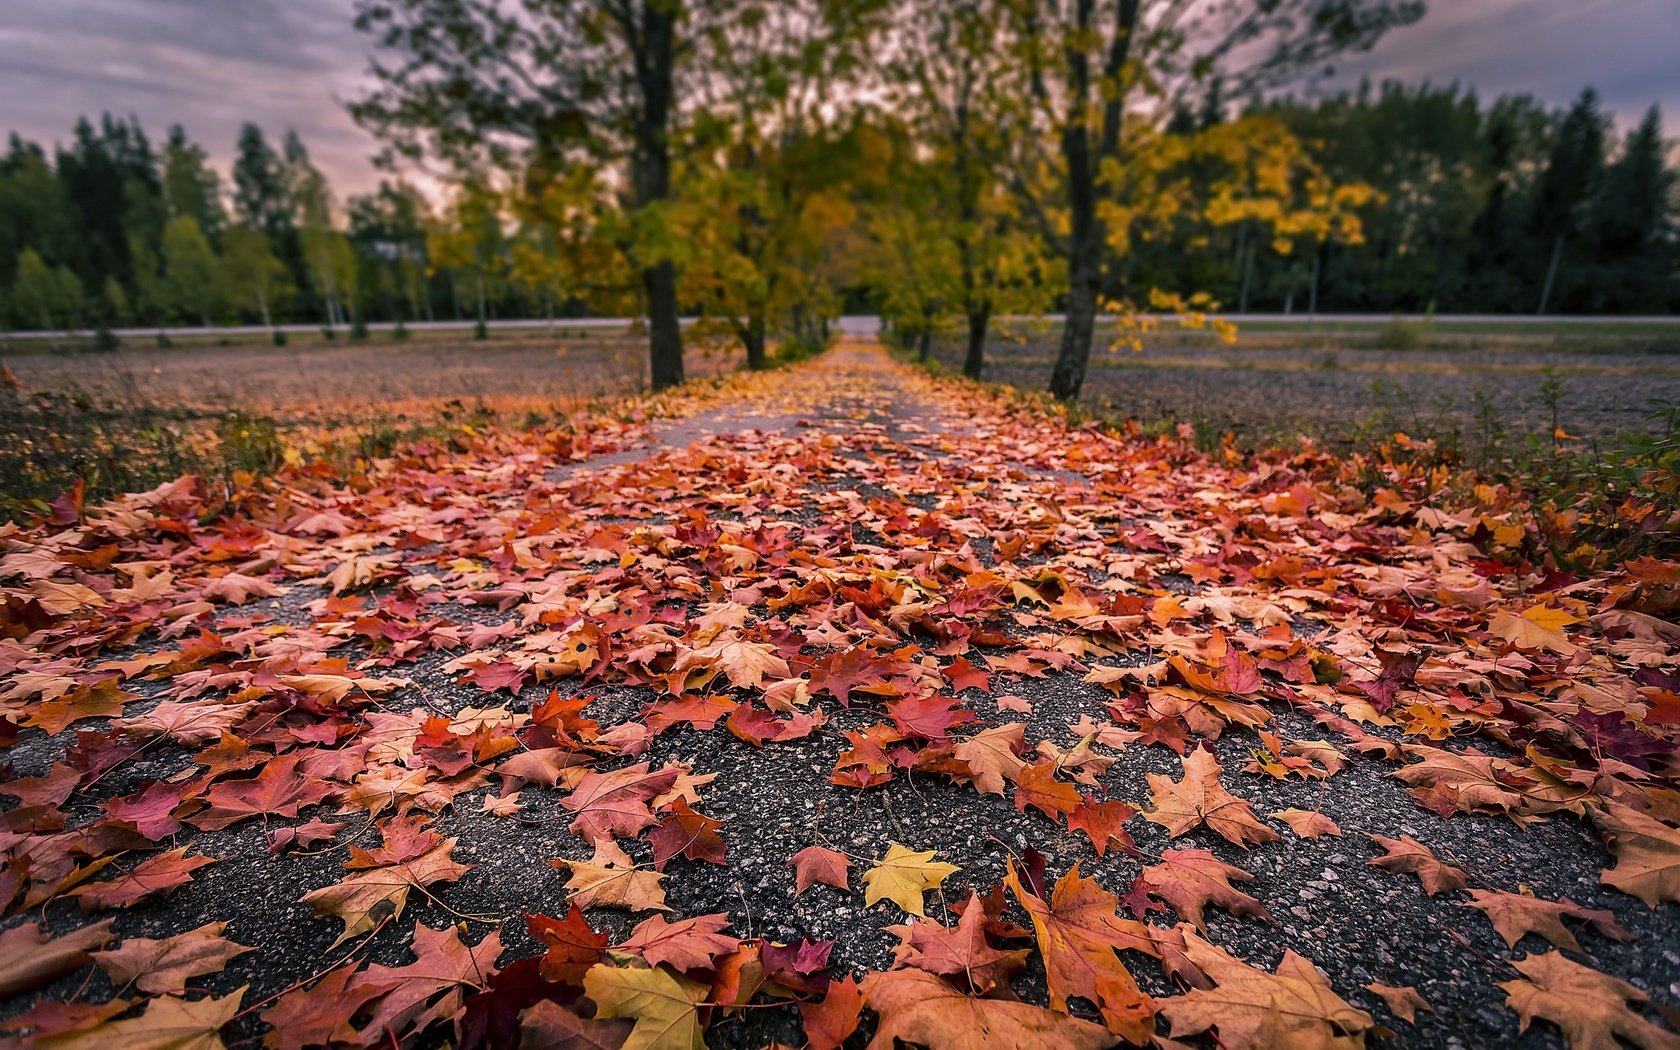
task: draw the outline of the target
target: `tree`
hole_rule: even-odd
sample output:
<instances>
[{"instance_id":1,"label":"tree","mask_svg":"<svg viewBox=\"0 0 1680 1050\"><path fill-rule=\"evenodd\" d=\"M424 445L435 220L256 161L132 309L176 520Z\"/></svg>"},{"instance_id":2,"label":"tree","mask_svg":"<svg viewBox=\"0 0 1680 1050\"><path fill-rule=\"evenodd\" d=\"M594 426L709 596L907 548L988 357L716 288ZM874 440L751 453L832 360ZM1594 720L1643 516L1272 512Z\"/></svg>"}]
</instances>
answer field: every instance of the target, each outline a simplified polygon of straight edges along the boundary
<instances>
[{"instance_id":1,"label":"tree","mask_svg":"<svg viewBox=\"0 0 1680 1050\"><path fill-rule=\"evenodd\" d=\"M419 191L404 181L382 181L376 193L352 198L348 201L349 237L366 276L362 282L371 293L383 297L387 316L417 318L429 307L426 280L428 254L426 225L427 205Z\"/></svg>"},{"instance_id":2,"label":"tree","mask_svg":"<svg viewBox=\"0 0 1680 1050\"><path fill-rule=\"evenodd\" d=\"M209 328L212 313L219 301L220 273L216 256L203 232L192 217L183 215L170 221L164 232L162 249L163 263L162 296L169 310Z\"/></svg>"},{"instance_id":3,"label":"tree","mask_svg":"<svg viewBox=\"0 0 1680 1050\"><path fill-rule=\"evenodd\" d=\"M12 285L13 310L20 325L44 331L54 331L61 327L60 322L66 319L62 303L62 290L52 270L33 248L27 248L19 256Z\"/></svg>"},{"instance_id":4,"label":"tree","mask_svg":"<svg viewBox=\"0 0 1680 1050\"><path fill-rule=\"evenodd\" d=\"M171 126L163 155L163 191L165 204L171 217L192 217L204 234L213 244L219 240L226 218L221 199L220 178L209 166L203 149L189 141L182 125Z\"/></svg>"},{"instance_id":5,"label":"tree","mask_svg":"<svg viewBox=\"0 0 1680 1050\"><path fill-rule=\"evenodd\" d=\"M291 226L294 211L287 185L284 163L267 141L260 127L250 122L241 127L232 171L234 216L241 223L262 231L273 241Z\"/></svg>"},{"instance_id":6,"label":"tree","mask_svg":"<svg viewBox=\"0 0 1680 1050\"><path fill-rule=\"evenodd\" d=\"M1618 158L1607 171L1592 213L1593 253L1599 267L1591 310L1663 310L1661 287L1673 269L1663 257L1671 244L1671 214L1677 175L1667 167L1660 112L1654 105L1628 137Z\"/></svg>"},{"instance_id":7,"label":"tree","mask_svg":"<svg viewBox=\"0 0 1680 1050\"><path fill-rule=\"evenodd\" d=\"M283 146L282 170L292 213L296 218L297 239L305 273L324 314L323 324L328 330L343 325L348 319L344 303L355 301L353 284L356 280L354 257L346 240L335 224L335 202L326 178L312 163L306 148L295 131L288 131Z\"/></svg>"},{"instance_id":8,"label":"tree","mask_svg":"<svg viewBox=\"0 0 1680 1050\"><path fill-rule=\"evenodd\" d=\"M357 27L374 36L385 57L372 66L380 85L350 107L357 121L387 140L396 154L413 159L430 154L469 172L487 163L517 170L536 183L544 182L569 164L588 159L622 168L621 201L631 217L625 246L640 273L647 304L652 382L657 389L682 381L683 363L670 210L672 198L672 140L683 102L700 76L695 44L736 16L747 0L582 0L516 4L508 0L357 0Z\"/></svg>"},{"instance_id":9,"label":"tree","mask_svg":"<svg viewBox=\"0 0 1680 1050\"><path fill-rule=\"evenodd\" d=\"M114 326L120 326L128 321L132 315L128 296L120 282L113 276L107 276L102 292L103 301L102 318L104 323Z\"/></svg>"},{"instance_id":10,"label":"tree","mask_svg":"<svg viewBox=\"0 0 1680 1050\"><path fill-rule=\"evenodd\" d=\"M1276 0L1263 4L1235 4L1212 0L1003 0L1009 9L1004 43L1012 56L1006 89L1016 99L1009 135L1016 152L1014 182L1038 220L1049 246L1065 260L1068 289L1062 341L1049 387L1062 400L1078 396L1090 354L1099 302L1113 257L1100 206L1105 195L1113 190L1128 143L1127 123L1139 121L1137 108L1150 101L1157 121L1172 115L1173 102L1212 77L1249 92L1278 84L1347 50L1368 48L1387 29L1419 19L1423 5L1413 0Z\"/></svg>"},{"instance_id":11,"label":"tree","mask_svg":"<svg viewBox=\"0 0 1680 1050\"><path fill-rule=\"evenodd\" d=\"M470 278L475 302L475 315L481 334L488 322L488 302L497 282L506 271L507 265L500 196L483 178L473 178L460 185L440 221L428 235L432 266L459 274L465 274Z\"/></svg>"},{"instance_id":12,"label":"tree","mask_svg":"<svg viewBox=\"0 0 1680 1050\"><path fill-rule=\"evenodd\" d=\"M981 377L989 324L1002 296L1027 290L1018 268L1032 252L1015 208L1006 198L1000 165L1003 158L1002 125L1009 106L1004 69L1009 57L997 48L1008 6L984 0L911 0L897 30L888 36L890 50L882 66L893 104L936 160L926 176L937 176L943 185L930 202L935 208L923 218L938 218L940 229L934 234L952 243L958 268L951 300L966 320L965 375ZM1036 302L1009 303L1017 308L1036 309L1048 304ZM1049 282L1033 282L1035 286L1048 292Z\"/></svg>"},{"instance_id":13,"label":"tree","mask_svg":"<svg viewBox=\"0 0 1680 1050\"><path fill-rule=\"evenodd\" d=\"M1565 242L1581 225L1587 203L1595 190L1603 168L1606 119L1599 110L1596 92L1589 88L1574 103L1559 127L1547 165L1539 183L1532 220L1534 231L1549 241L1551 250L1536 312L1541 315L1547 311L1561 264Z\"/></svg>"},{"instance_id":14,"label":"tree","mask_svg":"<svg viewBox=\"0 0 1680 1050\"><path fill-rule=\"evenodd\" d=\"M255 312L273 337L274 331L273 308L285 284L286 268L272 250L266 233L259 228L243 224L228 227L223 236L222 271L232 303L237 309Z\"/></svg>"}]
</instances>

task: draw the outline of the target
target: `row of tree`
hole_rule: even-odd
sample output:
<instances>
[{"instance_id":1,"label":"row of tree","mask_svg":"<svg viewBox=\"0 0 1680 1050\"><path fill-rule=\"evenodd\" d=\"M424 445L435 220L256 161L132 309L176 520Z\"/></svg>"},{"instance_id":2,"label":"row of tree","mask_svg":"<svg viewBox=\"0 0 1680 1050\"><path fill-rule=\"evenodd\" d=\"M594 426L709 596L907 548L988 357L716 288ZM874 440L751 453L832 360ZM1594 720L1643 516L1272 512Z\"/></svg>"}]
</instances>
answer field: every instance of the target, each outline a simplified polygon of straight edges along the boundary
<instances>
[{"instance_id":1,"label":"row of tree","mask_svg":"<svg viewBox=\"0 0 1680 1050\"><path fill-rule=\"evenodd\" d=\"M517 249L504 236L500 202L469 184L437 215L427 198L403 180L384 181L376 192L340 203L299 137L290 131L276 150L257 125L244 126L226 182L179 125L171 128L162 150L155 150L137 119L105 116L98 125L84 118L50 158L40 146L13 136L0 165L0 316L14 328L50 330L133 325L316 322L333 329L374 321L528 312L543 292L512 280Z\"/></svg>"},{"instance_id":2,"label":"row of tree","mask_svg":"<svg viewBox=\"0 0 1680 1050\"><path fill-rule=\"evenodd\" d=\"M582 0L524 6L514 0L366 0L356 21L375 43L377 86L351 113L389 144L388 161L423 161L453 173L447 199L432 202L398 181L340 207L294 134L275 152L254 126L242 133L227 190L178 127L155 155L136 121L83 122L55 157L16 139L0 170L0 272L13 325L305 318L353 328L363 320L588 310L646 314L655 385L682 378L681 309L705 316L699 335L737 340L756 367L774 340L813 340L841 306L876 309L909 341L956 329L968 338L968 371L978 375L993 315L1058 309L1068 314L1052 390L1077 395L1100 311L1176 310L1195 323L1217 303L1241 309L1669 311L1677 301L1673 182L1656 113L1619 143L1590 93L1561 114L1521 96L1488 105L1456 87L1385 85L1307 102L1280 93L1286 83L1422 14L1411 0L1276 0L1263 6L1175 0Z\"/></svg>"}]
</instances>

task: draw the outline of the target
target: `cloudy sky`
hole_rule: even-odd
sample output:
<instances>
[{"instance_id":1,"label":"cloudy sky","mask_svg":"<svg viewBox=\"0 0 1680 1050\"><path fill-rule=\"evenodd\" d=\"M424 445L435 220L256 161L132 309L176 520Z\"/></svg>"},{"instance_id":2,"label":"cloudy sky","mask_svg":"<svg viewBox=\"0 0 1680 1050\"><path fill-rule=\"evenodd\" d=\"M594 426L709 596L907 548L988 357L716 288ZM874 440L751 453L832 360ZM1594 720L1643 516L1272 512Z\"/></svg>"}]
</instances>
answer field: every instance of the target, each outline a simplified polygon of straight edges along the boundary
<instances>
[{"instance_id":1,"label":"cloudy sky","mask_svg":"<svg viewBox=\"0 0 1680 1050\"><path fill-rule=\"evenodd\" d=\"M341 194L363 192L378 180L368 160L375 146L344 114L340 101L357 93L366 67L365 44L349 25L353 0L0 0L0 128L46 143L65 140L77 115L105 111L137 114L157 141L170 123L181 122L225 170L240 122L253 119L277 137L287 126L296 127ZM1653 102L1662 104L1671 134L1680 128L1680 0L1434 0L1424 22L1386 38L1374 54L1349 63L1339 79L1365 74L1471 84L1488 95L1525 90L1561 105L1592 83L1624 127Z\"/></svg>"}]
</instances>

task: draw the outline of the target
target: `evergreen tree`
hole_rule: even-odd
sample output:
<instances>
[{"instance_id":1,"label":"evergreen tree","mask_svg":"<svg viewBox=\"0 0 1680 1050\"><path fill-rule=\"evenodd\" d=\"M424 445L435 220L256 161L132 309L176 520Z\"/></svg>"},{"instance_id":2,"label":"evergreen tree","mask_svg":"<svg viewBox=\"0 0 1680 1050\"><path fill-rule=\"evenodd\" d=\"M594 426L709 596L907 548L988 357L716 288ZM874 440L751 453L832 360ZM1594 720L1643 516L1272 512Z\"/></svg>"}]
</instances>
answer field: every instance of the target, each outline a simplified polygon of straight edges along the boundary
<instances>
[{"instance_id":1,"label":"evergreen tree","mask_svg":"<svg viewBox=\"0 0 1680 1050\"><path fill-rule=\"evenodd\" d=\"M1558 130L1546 168L1539 182L1531 222L1533 230L1548 243L1550 254L1539 296L1537 313L1544 314L1549 307L1562 262L1565 243L1579 228L1584 207L1596 189L1603 165L1606 119L1599 110L1596 92L1589 87L1568 111Z\"/></svg>"},{"instance_id":2,"label":"evergreen tree","mask_svg":"<svg viewBox=\"0 0 1680 1050\"><path fill-rule=\"evenodd\" d=\"M219 240L226 219L221 200L220 178L208 165L206 154L201 148L188 140L182 126L178 124L171 127L164 151L163 168L163 186L165 202L170 218L191 217L213 245Z\"/></svg>"}]
</instances>

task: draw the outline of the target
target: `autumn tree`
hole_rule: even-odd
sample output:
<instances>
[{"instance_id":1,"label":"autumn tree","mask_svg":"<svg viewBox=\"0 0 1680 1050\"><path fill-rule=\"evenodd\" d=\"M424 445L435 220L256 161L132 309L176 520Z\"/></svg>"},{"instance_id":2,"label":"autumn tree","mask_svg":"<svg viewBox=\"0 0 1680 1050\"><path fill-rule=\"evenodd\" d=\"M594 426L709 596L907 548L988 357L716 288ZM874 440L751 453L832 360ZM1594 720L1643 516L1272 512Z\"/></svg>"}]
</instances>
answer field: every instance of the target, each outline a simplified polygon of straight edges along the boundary
<instances>
[{"instance_id":1,"label":"autumn tree","mask_svg":"<svg viewBox=\"0 0 1680 1050\"><path fill-rule=\"evenodd\" d=\"M512 247L510 261L515 279L539 290L550 307L562 300L574 300L610 314L636 309L642 283L629 258L620 248L626 237L626 218L619 209L605 170L596 165L579 164L547 177L530 180L510 194L511 211L520 228Z\"/></svg>"},{"instance_id":2,"label":"autumn tree","mask_svg":"<svg viewBox=\"0 0 1680 1050\"><path fill-rule=\"evenodd\" d=\"M379 85L350 108L357 121L386 139L398 155L413 158L430 155L467 168L485 162L550 174L586 158L609 163L622 171L620 197L633 217L626 246L639 270L646 298L653 386L666 387L683 380L676 265L671 257L672 135L699 71L697 42L757 4L741 0L563 0L517 3L507 0L357 0L357 26L374 37L381 53L372 66Z\"/></svg>"},{"instance_id":3,"label":"autumn tree","mask_svg":"<svg viewBox=\"0 0 1680 1050\"><path fill-rule=\"evenodd\" d=\"M1421 17L1424 6L1416 0L1280 0L1264 4L1233 4L1215 0L999 0L1008 10L1000 43L1012 54L1007 88L1017 101L1010 119L1015 187L1038 222L1049 247L1065 260L1067 279L1066 319L1049 389L1060 399L1078 396L1090 355L1100 298L1116 258L1102 212L1104 199L1113 192L1138 130L1166 120L1174 101L1215 77L1240 92L1255 92L1320 67L1341 52L1369 48L1383 32Z\"/></svg>"},{"instance_id":4,"label":"autumn tree","mask_svg":"<svg viewBox=\"0 0 1680 1050\"><path fill-rule=\"evenodd\" d=\"M435 268L450 272L454 278L464 274L470 282L475 306L475 317L481 337L488 322L488 304L494 284L500 280L507 266L500 196L481 176L468 180L459 186L438 222L433 225L428 238L431 263Z\"/></svg>"},{"instance_id":5,"label":"autumn tree","mask_svg":"<svg viewBox=\"0 0 1680 1050\"><path fill-rule=\"evenodd\" d=\"M932 225L924 234L950 242L957 271L947 307L960 311L965 323L964 374L980 378L991 317L1001 307L1028 312L1044 308L1055 286L1030 263L1035 252L1002 177L1005 119L1012 101L1006 95L1008 54L997 46L1006 26L1007 6L985 0L907 0L896 30L889 35L881 70L890 104L931 156L919 176L938 184L920 205L932 205L919 216L877 221L882 232L904 234L908 225Z\"/></svg>"}]
</instances>

